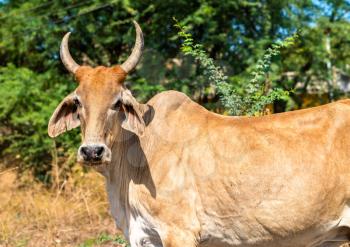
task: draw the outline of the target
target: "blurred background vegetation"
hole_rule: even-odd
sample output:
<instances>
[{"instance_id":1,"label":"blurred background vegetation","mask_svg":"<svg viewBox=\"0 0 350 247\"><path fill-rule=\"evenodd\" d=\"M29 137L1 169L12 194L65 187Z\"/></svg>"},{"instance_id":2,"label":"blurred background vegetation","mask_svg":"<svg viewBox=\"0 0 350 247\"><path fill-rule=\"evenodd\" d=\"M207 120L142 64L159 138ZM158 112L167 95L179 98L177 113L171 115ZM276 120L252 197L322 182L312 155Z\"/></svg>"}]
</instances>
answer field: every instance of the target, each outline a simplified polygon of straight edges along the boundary
<instances>
[{"instance_id":1,"label":"blurred background vegetation","mask_svg":"<svg viewBox=\"0 0 350 247\"><path fill-rule=\"evenodd\" d=\"M64 135L52 141L47 135L47 123L54 109L63 98L76 87L73 77L68 74L59 59L59 46L64 33L71 31L70 49L75 59L81 64L109 66L123 62L131 52L134 40L134 30L131 20L137 20L143 28L146 49L142 60L135 72L127 78L127 85L141 102L145 102L156 93L169 89L182 91L199 103L211 110L225 114L246 115L258 115L291 110L327 103L346 96L350 89L350 22L350 2L343 0L265 0L261 1L249 0L220 1L216 0L152 0L113 0L109 1L92 0L67 1L63 0L1 0L0 6L0 158L7 167L18 167L21 172L31 170L39 180L50 183L57 174L53 174L55 165L60 167L62 177L74 162L74 155L79 139L79 130Z\"/></svg>"},{"instance_id":2,"label":"blurred background vegetation","mask_svg":"<svg viewBox=\"0 0 350 247\"><path fill-rule=\"evenodd\" d=\"M181 91L210 110L224 114L239 115L262 115L299 109L327 103L348 96L350 89L350 0L208 0L72 0L0 0L0 246L127 246L115 230L113 221L108 214L103 178L97 173L86 173L82 167L75 165L75 153L80 141L79 130L73 130L52 141L47 134L47 123L54 109L62 99L76 87L73 77L66 71L59 58L59 48L62 37L67 31L71 31L70 50L77 62L94 66L119 64L125 60L133 47L135 33L131 20L139 21L145 36L145 50L143 58L135 71L127 79L127 85L141 102L146 102L150 97L163 90L173 89Z\"/></svg>"}]
</instances>

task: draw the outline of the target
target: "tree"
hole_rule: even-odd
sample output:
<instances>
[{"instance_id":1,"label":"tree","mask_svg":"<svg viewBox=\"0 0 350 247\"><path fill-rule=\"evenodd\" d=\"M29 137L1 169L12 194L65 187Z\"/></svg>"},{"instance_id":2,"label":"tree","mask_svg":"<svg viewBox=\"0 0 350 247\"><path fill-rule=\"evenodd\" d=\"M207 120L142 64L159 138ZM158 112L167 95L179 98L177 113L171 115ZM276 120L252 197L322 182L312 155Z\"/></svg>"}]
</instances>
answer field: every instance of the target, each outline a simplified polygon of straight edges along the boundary
<instances>
[{"instance_id":1,"label":"tree","mask_svg":"<svg viewBox=\"0 0 350 247\"><path fill-rule=\"evenodd\" d=\"M106 65L121 63L130 53L134 40L134 32L131 22L134 18L140 23L145 34L145 52L143 60L134 73L128 77L127 82L129 87L140 100L145 101L158 92L167 89L176 89L184 92L197 101L212 110L223 112L223 106L220 102L212 82L205 74L198 61L183 55L179 49L181 45L172 18L176 17L180 24L188 26L194 40L199 43L214 61L215 65L221 67L227 77L227 82L238 92L244 95L246 83L253 79L252 74L268 49L273 45L300 30L300 37L292 48L282 49L280 54L272 58L267 77L269 86L266 90L280 87L293 92L290 96L274 103L274 111L283 111L306 106L305 99L310 98L310 85L316 85L316 94L312 94L312 105L330 101L346 95L337 84L339 74L345 75L349 74L349 56L350 50L348 34L349 29L348 2L344 0L312 1L283 0L255 1L241 0L237 1L197 0L193 1L181 0L176 1L124 0L86 0L76 1L9 0L0 2L0 106L0 156L14 157L37 170L42 178L50 168L52 150L58 150L59 158L78 141L69 134L57 139L55 143L46 136L46 124L57 101L73 90L75 86L74 79L65 70L59 59L59 44L66 31L71 31L70 48L75 59L81 64ZM321 92L325 83L327 91ZM43 159L47 167L42 168Z\"/></svg>"}]
</instances>

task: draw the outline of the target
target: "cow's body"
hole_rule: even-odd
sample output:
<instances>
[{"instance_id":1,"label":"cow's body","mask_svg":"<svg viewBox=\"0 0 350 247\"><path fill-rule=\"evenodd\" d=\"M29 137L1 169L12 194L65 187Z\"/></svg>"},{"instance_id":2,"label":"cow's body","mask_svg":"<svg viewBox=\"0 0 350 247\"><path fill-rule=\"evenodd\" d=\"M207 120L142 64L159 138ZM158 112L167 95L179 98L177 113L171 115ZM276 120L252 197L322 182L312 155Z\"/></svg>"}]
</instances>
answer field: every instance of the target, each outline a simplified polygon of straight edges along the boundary
<instances>
[{"instance_id":1,"label":"cow's body","mask_svg":"<svg viewBox=\"0 0 350 247\"><path fill-rule=\"evenodd\" d=\"M179 92L166 92L158 95L149 101L152 110L145 114L149 121L144 136L140 138L129 132L124 135L128 141L119 141L112 151L114 158L111 165L99 168L107 176L107 186L112 212L119 226L130 239L132 246L141 246L142 238L155 244L146 246L161 246L160 238L165 246L194 246L198 240L200 246L277 246L317 246L326 239L333 239L338 230L344 231L343 226L350 226L350 210L347 205L350 198L350 140L347 135L350 131L350 101L342 101L311 109L254 118L225 117L209 112Z\"/></svg>"},{"instance_id":2,"label":"cow's body","mask_svg":"<svg viewBox=\"0 0 350 247\"><path fill-rule=\"evenodd\" d=\"M86 165L94 166L105 175L111 210L117 224L134 247L293 247L338 246L341 240L346 240L350 232L350 137L350 100L342 101L310 109L255 118L241 117L227 117L212 113L192 101L182 93L166 92L159 94L144 105L140 104L125 87L124 81L128 73L134 69L142 56L143 38L140 26L135 22L136 42L131 54L121 66L102 67L79 66L71 56L68 47L69 32L63 37L60 52L63 64L76 78L79 86L59 104L49 121L48 132L52 138L81 125L82 143L78 151L78 161Z\"/></svg>"}]
</instances>

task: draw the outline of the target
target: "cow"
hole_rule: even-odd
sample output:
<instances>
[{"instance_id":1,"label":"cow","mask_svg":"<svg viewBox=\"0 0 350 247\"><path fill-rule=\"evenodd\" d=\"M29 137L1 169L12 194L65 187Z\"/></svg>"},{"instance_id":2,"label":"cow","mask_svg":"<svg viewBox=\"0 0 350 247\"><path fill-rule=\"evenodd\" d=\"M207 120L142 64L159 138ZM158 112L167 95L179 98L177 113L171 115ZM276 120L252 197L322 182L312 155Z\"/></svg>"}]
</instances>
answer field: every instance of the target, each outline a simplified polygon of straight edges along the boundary
<instances>
[{"instance_id":1,"label":"cow","mask_svg":"<svg viewBox=\"0 0 350 247\"><path fill-rule=\"evenodd\" d=\"M207 110L182 93L174 91L168 91L157 94L145 104L138 102L124 84L126 77L137 65L142 55L144 41L141 27L135 21L136 41L131 54L123 64L110 67L99 67L80 66L73 60L68 47L69 32L64 36L60 49L61 60L69 72L73 73L79 86L58 105L48 124L49 137L55 137L69 130L81 126L82 143L78 150L77 160L84 165L93 167L105 177L111 213L118 227L133 247L235 247L295 247L338 246L348 240L350 232L350 137L350 100L344 100L313 108L258 117L236 117L220 115Z\"/></svg>"}]
</instances>

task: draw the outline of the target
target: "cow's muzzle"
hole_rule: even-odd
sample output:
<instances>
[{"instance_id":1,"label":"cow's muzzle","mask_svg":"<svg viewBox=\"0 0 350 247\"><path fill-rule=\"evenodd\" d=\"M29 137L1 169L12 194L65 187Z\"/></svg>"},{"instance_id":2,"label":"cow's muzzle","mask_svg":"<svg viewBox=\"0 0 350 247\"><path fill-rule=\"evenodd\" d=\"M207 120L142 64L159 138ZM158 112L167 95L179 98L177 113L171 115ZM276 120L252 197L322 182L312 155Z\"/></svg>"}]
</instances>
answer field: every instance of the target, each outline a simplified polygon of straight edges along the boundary
<instances>
[{"instance_id":1,"label":"cow's muzzle","mask_svg":"<svg viewBox=\"0 0 350 247\"><path fill-rule=\"evenodd\" d=\"M111 159L111 152L109 148L104 144L85 144L81 145L78 151L78 161L87 165L97 165L105 163L109 163Z\"/></svg>"}]
</instances>

